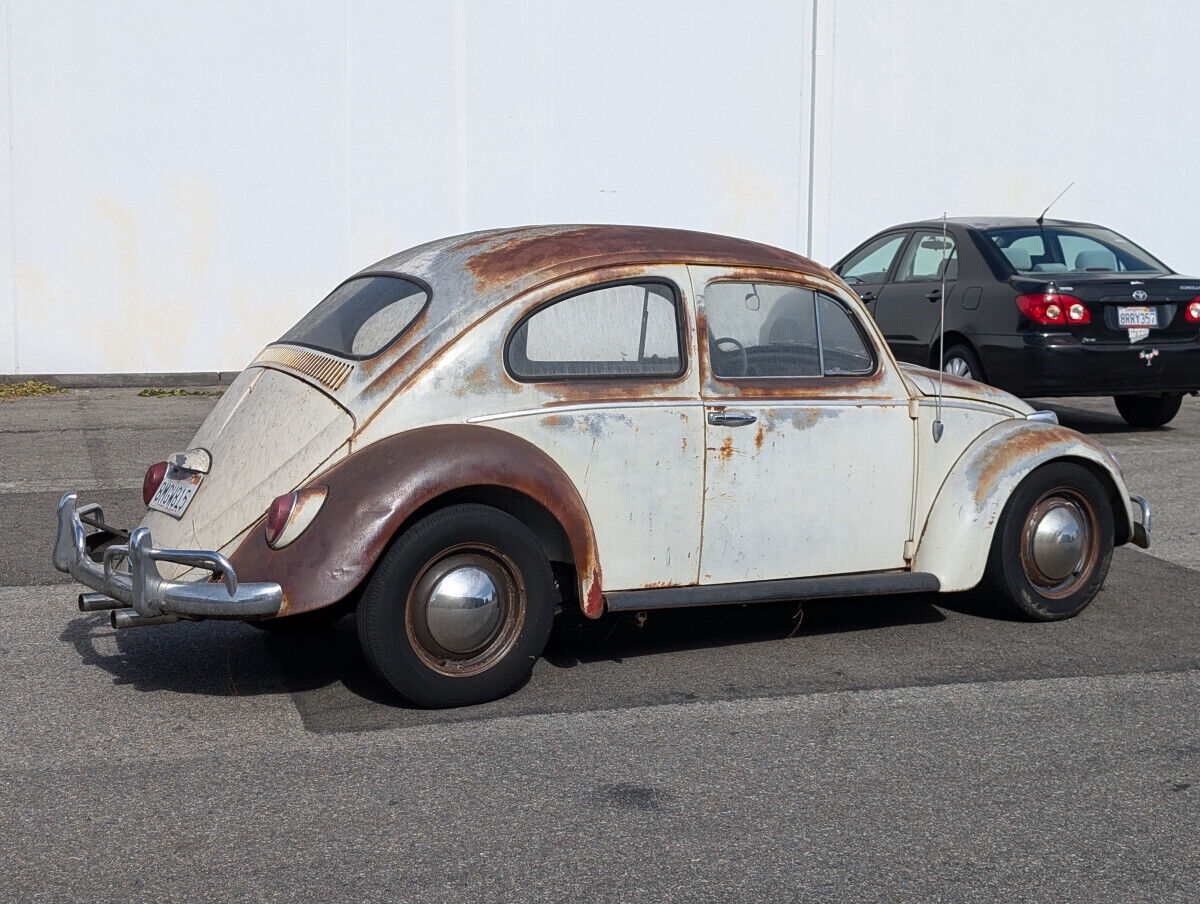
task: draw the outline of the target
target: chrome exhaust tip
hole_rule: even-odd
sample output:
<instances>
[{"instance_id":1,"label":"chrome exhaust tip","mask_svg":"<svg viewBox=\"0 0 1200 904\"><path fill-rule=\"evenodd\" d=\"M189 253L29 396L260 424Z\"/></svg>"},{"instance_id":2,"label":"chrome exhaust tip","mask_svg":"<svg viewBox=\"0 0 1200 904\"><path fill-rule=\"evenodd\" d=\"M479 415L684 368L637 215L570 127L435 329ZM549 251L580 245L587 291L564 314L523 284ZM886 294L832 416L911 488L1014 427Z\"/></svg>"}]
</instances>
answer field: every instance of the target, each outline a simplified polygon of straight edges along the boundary
<instances>
[{"instance_id":1,"label":"chrome exhaust tip","mask_svg":"<svg viewBox=\"0 0 1200 904\"><path fill-rule=\"evenodd\" d=\"M80 612L92 612L127 608L127 604L101 593L89 592L78 594L78 607Z\"/></svg>"},{"instance_id":2,"label":"chrome exhaust tip","mask_svg":"<svg viewBox=\"0 0 1200 904\"><path fill-rule=\"evenodd\" d=\"M123 629L172 623L179 620L179 616L172 614L166 614L154 616L142 616L131 608L114 609L111 613L111 624L114 629Z\"/></svg>"}]
</instances>

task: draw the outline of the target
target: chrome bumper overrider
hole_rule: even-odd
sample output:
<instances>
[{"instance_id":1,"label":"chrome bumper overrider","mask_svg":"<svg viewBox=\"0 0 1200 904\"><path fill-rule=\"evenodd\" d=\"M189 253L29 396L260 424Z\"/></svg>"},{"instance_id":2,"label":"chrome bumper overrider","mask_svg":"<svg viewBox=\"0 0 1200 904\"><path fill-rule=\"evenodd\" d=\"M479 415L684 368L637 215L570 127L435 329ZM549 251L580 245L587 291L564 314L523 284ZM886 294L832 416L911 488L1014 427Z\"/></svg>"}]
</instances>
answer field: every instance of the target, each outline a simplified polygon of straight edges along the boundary
<instances>
[{"instance_id":1,"label":"chrome bumper overrider","mask_svg":"<svg viewBox=\"0 0 1200 904\"><path fill-rule=\"evenodd\" d=\"M1137 495L1130 495L1130 501L1141 510L1141 522L1135 521L1132 526L1133 532L1131 540L1134 544L1142 548L1149 548L1150 542L1151 516L1152 518L1151 508L1148 502L1144 497Z\"/></svg>"},{"instance_id":2,"label":"chrome bumper overrider","mask_svg":"<svg viewBox=\"0 0 1200 904\"><path fill-rule=\"evenodd\" d=\"M80 517L90 515L101 522L103 517L97 504L78 506L75 492L63 495L58 507L58 532L52 556L54 566L100 594L80 594L80 609L86 611L111 609L114 628L173 622L182 617L234 618L277 614L282 600L281 586L275 583L240 583L230 562L218 552L153 548L148 528L134 529L127 545L113 545L104 550L102 563L88 555L86 528ZM157 567L158 560L211 571L210 580L176 581L163 579Z\"/></svg>"}]
</instances>

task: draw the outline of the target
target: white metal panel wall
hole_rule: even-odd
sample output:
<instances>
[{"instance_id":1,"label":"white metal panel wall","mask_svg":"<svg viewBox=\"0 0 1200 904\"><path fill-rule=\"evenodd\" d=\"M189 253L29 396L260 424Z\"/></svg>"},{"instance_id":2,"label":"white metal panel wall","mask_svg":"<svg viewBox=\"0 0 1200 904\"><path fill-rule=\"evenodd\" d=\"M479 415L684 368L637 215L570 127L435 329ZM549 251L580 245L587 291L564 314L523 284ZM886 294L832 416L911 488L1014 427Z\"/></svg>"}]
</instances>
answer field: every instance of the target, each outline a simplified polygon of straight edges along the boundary
<instances>
[{"instance_id":1,"label":"white metal panel wall","mask_svg":"<svg viewBox=\"0 0 1200 904\"><path fill-rule=\"evenodd\" d=\"M815 178L815 257L832 262L877 229L905 220L942 215L1036 215L1073 179L1076 184L1050 215L1103 223L1141 243L1175 269L1200 276L1200 179L1195 174L1196 147L1200 145L1200 106L1194 62L1200 7L1186 0L1058 2L1011 0L1000 4L937 0L897 3L874 0L819 0L818 143Z\"/></svg>"},{"instance_id":2,"label":"white metal panel wall","mask_svg":"<svg viewBox=\"0 0 1200 904\"><path fill-rule=\"evenodd\" d=\"M506 2L156 3L11 0L14 272L0 290L19 320L16 361L0 357L0 372L48 373L237 370L349 272L402 248L439 236L490 226L542 222L636 222L731 232L794 248L808 202L800 179L811 10L808 3L760 3L732 10L723 4ZM13 346L6 321L0 349Z\"/></svg>"},{"instance_id":3,"label":"white metal panel wall","mask_svg":"<svg viewBox=\"0 0 1200 904\"><path fill-rule=\"evenodd\" d=\"M399 3L385 0L172 4L118 0L0 0L0 114L0 373L236 370L348 273L404 246L470 229L535 222L634 222L723 231L806 251L827 264L882 225L927 215L1036 214L1070 179L1078 182L1054 213L1110 224L1179 268L1200 275L1196 230L1200 183L1190 171L1200 125L1190 44L1200 13L1184 2L1060 4L1015 0L999 5L943 0L817 0L816 97L810 105L813 0L673 3L662 1L572 4L527 0Z\"/></svg>"}]
</instances>

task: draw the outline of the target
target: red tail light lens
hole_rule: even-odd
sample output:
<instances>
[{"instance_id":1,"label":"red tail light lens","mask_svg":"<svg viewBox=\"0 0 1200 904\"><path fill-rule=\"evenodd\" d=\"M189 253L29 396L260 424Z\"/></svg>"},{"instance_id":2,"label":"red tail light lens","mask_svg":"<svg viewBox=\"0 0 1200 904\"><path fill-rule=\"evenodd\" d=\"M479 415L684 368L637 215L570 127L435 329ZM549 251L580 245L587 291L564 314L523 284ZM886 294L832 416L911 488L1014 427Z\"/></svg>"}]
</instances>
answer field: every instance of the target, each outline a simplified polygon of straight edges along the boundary
<instances>
[{"instance_id":1,"label":"red tail light lens","mask_svg":"<svg viewBox=\"0 0 1200 904\"><path fill-rule=\"evenodd\" d=\"M1019 310L1028 317L1038 323L1050 325L1071 324L1079 325L1089 323L1091 318L1089 309L1081 300L1072 296L1055 293L1037 293L1019 295L1015 301Z\"/></svg>"},{"instance_id":2,"label":"red tail light lens","mask_svg":"<svg viewBox=\"0 0 1200 904\"><path fill-rule=\"evenodd\" d=\"M266 537L268 544L274 544L286 526L297 501L297 493L293 492L275 498L268 509L267 520L265 528Z\"/></svg>"},{"instance_id":3,"label":"red tail light lens","mask_svg":"<svg viewBox=\"0 0 1200 904\"><path fill-rule=\"evenodd\" d=\"M1185 310L1185 319L1189 322L1200 322L1200 295L1189 303Z\"/></svg>"},{"instance_id":4,"label":"red tail light lens","mask_svg":"<svg viewBox=\"0 0 1200 904\"><path fill-rule=\"evenodd\" d=\"M147 507L165 478L168 468L168 462L163 461L154 464L148 469L145 475L142 489L144 503Z\"/></svg>"}]
</instances>

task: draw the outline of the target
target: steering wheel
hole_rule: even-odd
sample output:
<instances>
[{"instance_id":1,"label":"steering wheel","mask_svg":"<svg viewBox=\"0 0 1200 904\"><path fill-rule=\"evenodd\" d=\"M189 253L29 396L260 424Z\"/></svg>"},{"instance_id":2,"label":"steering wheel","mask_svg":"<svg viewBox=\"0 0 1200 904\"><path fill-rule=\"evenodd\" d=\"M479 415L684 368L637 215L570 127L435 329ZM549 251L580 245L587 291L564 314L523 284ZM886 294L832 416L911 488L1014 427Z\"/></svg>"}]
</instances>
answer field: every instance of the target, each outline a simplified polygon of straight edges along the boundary
<instances>
[{"instance_id":1,"label":"steering wheel","mask_svg":"<svg viewBox=\"0 0 1200 904\"><path fill-rule=\"evenodd\" d=\"M713 340L712 345L715 350L720 350L721 344L729 344L734 346L740 357L740 371L732 376L745 376L748 370L748 357L744 345L736 339L732 337L723 337Z\"/></svg>"}]
</instances>

